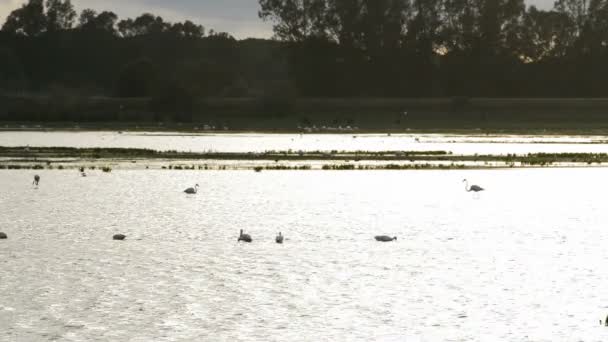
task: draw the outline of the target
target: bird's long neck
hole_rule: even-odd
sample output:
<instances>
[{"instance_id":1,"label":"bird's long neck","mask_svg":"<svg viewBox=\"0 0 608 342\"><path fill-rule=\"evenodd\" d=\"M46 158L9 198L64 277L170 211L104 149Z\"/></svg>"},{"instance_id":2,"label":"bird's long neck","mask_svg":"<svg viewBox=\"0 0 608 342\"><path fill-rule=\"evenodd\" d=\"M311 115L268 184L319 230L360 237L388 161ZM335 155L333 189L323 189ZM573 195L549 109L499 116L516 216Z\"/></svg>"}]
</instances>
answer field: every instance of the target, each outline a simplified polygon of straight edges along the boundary
<instances>
[{"instance_id":1,"label":"bird's long neck","mask_svg":"<svg viewBox=\"0 0 608 342\"><path fill-rule=\"evenodd\" d=\"M470 189L469 184L467 180L465 183L465 189L468 193L469 192L471 191L471 187Z\"/></svg>"}]
</instances>

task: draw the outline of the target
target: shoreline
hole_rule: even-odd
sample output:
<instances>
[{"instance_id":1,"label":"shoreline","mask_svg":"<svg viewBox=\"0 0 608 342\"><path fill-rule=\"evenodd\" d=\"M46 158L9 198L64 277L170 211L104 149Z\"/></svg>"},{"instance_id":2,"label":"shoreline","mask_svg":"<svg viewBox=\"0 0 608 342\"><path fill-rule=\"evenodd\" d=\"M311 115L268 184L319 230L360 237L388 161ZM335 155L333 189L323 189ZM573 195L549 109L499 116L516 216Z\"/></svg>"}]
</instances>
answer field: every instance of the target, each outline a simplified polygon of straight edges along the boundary
<instances>
[{"instance_id":1,"label":"shoreline","mask_svg":"<svg viewBox=\"0 0 608 342\"><path fill-rule=\"evenodd\" d=\"M163 131L222 133L315 133L323 134L408 133L450 133L574 135L608 135L608 98L476 98L462 97L430 98L306 98L278 99L287 102L280 107L267 106L255 98L197 98L194 107L188 112L159 112L149 98L124 98L85 96L78 96L65 103L65 99L49 95L44 96L22 95L0 95L0 130L16 131L31 130L84 130Z\"/></svg>"},{"instance_id":2,"label":"shoreline","mask_svg":"<svg viewBox=\"0 0 608 342\"><path fill-rule=\"evenodd\" d=\"M307 131L298 128L270 129L248 129L208 130L195 126L179 125L175 126L139 125L117 124L113 125L101 124L82 124L44 125L33 124L25 125L7 125L0 122L0 133L25 132L63 132L76 133L97 132L138 133L161 133L181 135L228 135L251 134L304 135L410 135L426 134L430 135L481 136L538 136L557 137L562 136L579 137L606 137L608 144L608 127L604 128L553 128L549 129L543 128L395 128L343 130L319 129Z\"/></svg>"},{"instance_id":3,"label":"shoreline","mask_svg":"<svg viewBox=\"0 0 608 342\"><path fill-rule=\"evenodd\" d=\"M0 147L0 169L33 169L98 168L102 167L159 169L178 170L240 169L265 170L383 170L450 169L503 168L549 167L577 166L581 167L608 166L608 153L539 153L520 155L515 154L499 155L456 155L446 151L384 151L380 152L360 151L334 151L330 152L316 151L309 152L279 151L270 151L263 153L228 153L214 152L200 153L169 151L164 152L146 149L108 148L31 147Z\"/></svg>"}]
</instances>

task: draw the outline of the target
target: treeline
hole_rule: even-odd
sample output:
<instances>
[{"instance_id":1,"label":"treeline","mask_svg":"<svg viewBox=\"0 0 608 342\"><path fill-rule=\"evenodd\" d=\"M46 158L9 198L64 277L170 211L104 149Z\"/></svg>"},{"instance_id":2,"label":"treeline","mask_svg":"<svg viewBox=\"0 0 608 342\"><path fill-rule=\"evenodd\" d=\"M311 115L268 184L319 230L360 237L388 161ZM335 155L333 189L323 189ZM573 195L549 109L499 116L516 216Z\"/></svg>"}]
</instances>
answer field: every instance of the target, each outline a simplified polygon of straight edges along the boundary
<instances>
[{"instance_id":1,"label":"treeline","mask_svg":"<svg viewBox=\"0 0 608 342\"><path fill-rule=\"evenodd\" d=\"M468 96L501 97L590 97L608 96L608 0L558 0L550 11L527 6L523 0L260 0L262 18L273 22L277 37L292 44L292 51L290 64L293 78L299 90L308 96Z\"/></svg>"},{"instance_id":2,"label":"treeline","mask_svg":"<svg viewBox=\"0 0 608 342\"><path fill-rule=\"evenodd\" d=\"M97 12L88 8L77 14L70 0L30 0L9 15L0 32L0 91L6 95L48 96L59 101L53 108L69 108L73 102L82 102L82 98L93 96L135 98L150 98L155 110L173 115L180 120L186 121L196 107L197 99L212 97L256 97L262 99L271 94L283 92L288 75L285 52L277 41L249 39L238 41L227 33L212 31L190 21L171 23L158 16L147 13L138 17L120 20L115 13L109 11ZM37 97L31 106L33 112L41 101ZM21 100L21 109L29 106Z\"/></svg>"},{"instance_id":3,"label":"treeline","mask_svg":"<svg viewBox=\"0 0 608 342\"><path fill-rule=\"evenodd\" d=\"M303 97L608 97L608 0L558 0L551 11L526 6L523 0L260 0L260 18L274 23L275 40L236 40L227 33L218 33L190 21L172 23L152 14L143 14L136 18L120 19L114 12L87 10L77 13L69 0L30 0L9 15L0 31L0 90L5 94L69 94L151 98L152 107L159 111L187 114L196 109L196 100L202 98L233 97L259 98L262 105L278 112L288 108L290 99Z\"/></svg>"}]
</instances>

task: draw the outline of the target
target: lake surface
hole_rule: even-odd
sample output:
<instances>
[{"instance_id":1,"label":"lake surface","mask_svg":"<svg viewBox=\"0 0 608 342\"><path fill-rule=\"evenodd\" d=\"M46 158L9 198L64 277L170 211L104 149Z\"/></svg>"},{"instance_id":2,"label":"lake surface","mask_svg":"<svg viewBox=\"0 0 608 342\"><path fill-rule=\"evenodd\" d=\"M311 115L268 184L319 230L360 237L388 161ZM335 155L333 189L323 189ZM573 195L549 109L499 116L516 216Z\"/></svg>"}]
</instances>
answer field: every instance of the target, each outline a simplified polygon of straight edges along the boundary
<instances>
[{"instance_id":1,"label":"lake surface","mask_svg":"<svg viewBox=\"0 0 608 342\"><path fill-rule=\"evenodd\" d=\"M608 313L608 246L605 169L517 169L466 171L333 171L280 172L224 171L188 172L119 170L106 174L91 171L86 179L68 171L40 171L42 182L37 190L31 186L32 171L0 171L0 229L9 235L9 240L0 240L0 341L472 341L608 341L608 329L598 324ZM479 196L465 192L461 181L465 177L489 190ZM248 245L236 243L239 228L253 235L254 242ZM377 234L398 235L397 242L382 244L372 239ZM181 190L197 183L202 186L198 196L186 196ZM273 236L281 230L287 239L284 245L275 245ZM111 241L115 232L128 235L126 242Z\"/></svg>"},{"instance_id":2,"label":"lake surface","mask_svg":"<svg viewBox=\"0 0 608 342\"><path fill-rule=\"evenodd\" d=\"M150 133L88 132L0 132L0 146L77 147L144 148L163 151L172 150L191 152L246 152L285 151L329 151L333 150L344 151L449 151L455 154L505 154L514 153L518 154L537 153L608 153L608 137L596 136L586 137L564 136L445 135L435 134L396 134L389 136L385 134L257 134L204 134Z\"/></svg>"}]
</instances>

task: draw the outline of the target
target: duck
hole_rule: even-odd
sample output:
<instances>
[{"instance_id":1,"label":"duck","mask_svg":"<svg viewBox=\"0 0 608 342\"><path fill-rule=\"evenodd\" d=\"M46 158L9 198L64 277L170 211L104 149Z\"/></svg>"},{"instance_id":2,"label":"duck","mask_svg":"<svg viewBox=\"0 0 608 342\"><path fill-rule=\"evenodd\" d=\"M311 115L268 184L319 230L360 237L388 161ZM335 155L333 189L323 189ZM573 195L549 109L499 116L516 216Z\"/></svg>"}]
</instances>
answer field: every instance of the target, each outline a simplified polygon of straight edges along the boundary
<instances>
[{"instance_id":1,"label":"duck","mask_svg":"<svg viewBox=\"0 0 608 342\"><path fill-rule=\"evenodd\" d=\"M375 237L376 241L383 242L391 242L398 239L396 238L398 237L392 237L384 235L380 235L382 236L377 236Z\"/></svg>"}]
</instances>

